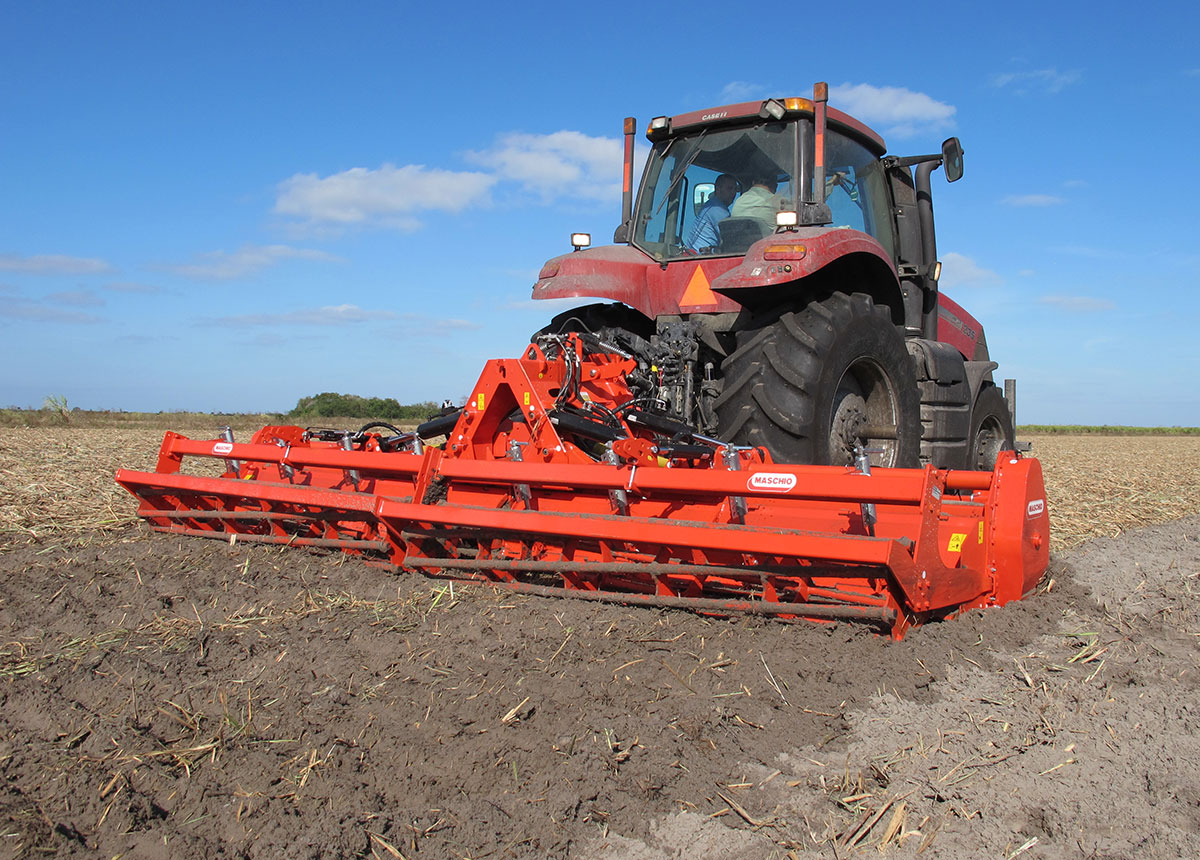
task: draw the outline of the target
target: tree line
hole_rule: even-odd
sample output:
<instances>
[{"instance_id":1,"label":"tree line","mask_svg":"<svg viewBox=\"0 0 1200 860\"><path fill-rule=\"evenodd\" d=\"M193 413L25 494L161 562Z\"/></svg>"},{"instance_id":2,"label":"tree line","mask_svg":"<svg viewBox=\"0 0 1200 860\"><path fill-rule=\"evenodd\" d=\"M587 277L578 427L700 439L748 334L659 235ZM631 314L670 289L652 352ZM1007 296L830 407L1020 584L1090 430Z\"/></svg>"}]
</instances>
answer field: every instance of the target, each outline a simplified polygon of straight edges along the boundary
<instances>
[{"instance_id":1,"label":"tree line","mask_svg":"<svg viewBox=\"0 0 1200 860\"><path fill-rule=\"evenodd\" d=\"M393 398L364 397L353 395L326 392L311 396L302 397L288 414L289 418L328 418L339 417L373 419L389 421L422 421L440 412L440 405L429 401L412 404L402 404Z\"/></svg>"}]
</instances>

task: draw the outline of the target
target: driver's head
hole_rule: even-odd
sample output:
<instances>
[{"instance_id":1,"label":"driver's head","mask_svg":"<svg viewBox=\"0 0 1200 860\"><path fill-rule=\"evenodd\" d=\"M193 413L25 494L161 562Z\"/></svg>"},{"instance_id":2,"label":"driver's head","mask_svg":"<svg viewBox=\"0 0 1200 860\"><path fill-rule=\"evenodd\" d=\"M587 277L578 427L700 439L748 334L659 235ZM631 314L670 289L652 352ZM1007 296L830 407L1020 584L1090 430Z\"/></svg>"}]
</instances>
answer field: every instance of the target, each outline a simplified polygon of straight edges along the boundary
<instances>
[{"instance_id":1,"label":"driver's head","mask_svg":"<svg viewBox=\"0 0 1200 860\"><path fill-rule=\"evenodd\" d=\"M777 188L777 178L775 174L761 173L755 175L753 179L753 185L762 186L768 189L771 193L775 193Z\"/></svg>"},{"instance_id":2,"label":"driver's head","mask_svg":"<svg viewBox=\"0 0 1200 860\"><path fill-rule=\"evenodd\" d=\"M719 200L727 206L733 201L736 196L737 190L737 180L732 174L721 174L715 181L714 194Z\"/></svg>"}]
</instances>

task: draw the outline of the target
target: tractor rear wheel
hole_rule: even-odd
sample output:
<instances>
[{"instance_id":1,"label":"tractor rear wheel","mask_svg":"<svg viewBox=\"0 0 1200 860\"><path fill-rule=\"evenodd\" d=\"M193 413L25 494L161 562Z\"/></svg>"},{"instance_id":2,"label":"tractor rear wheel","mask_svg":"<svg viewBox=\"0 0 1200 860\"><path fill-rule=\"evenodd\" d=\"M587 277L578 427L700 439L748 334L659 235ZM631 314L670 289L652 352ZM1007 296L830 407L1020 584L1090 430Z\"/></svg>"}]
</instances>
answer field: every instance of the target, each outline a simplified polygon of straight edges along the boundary
<instances>
[{"instance_id":1,"label":"tractor rear wheel","mask_svg":"<svg viewBox=\"0 0 1200 860\"><path fill-rule=\"evenodd\" d=\"M971 428L968 453L968 468L990 471L995 467L996 460L1003 451L1014 450L1015 436L1011 415L1007 402L998 388L991 384L986 384L977 397L972 410Z\"/></svg>"},{"instance_id":2,"label":"tractor rear wheel","mask_svg":"<svg viewBox=\"0 0 1200 860\"><path fill-rule=\"evenodd\" d=\"M740 333L737 350L722 362L723 390L716 403L721 438L742 445L765 447L778 462L838 465L853 464L856 446L868 449L872 465L914 467L918 462L921 432L919 396L912 361L887 308L876 306L869 295L837 293L798 312L786 313L767 327Z\"/></svg>"},{"instance_id":3,"label":"tractor rear wheel","mask_svg":"<svg viewBox=\"0 0 1200 860\"><path fill-rule=\"evenodd\" d=\"M588 304L556 314L547 325L534 334L559 334L567 332L596 332L604 328L620 329L647 339L654 335L655 329L654 322L638 312L622 304L613 302Z\"/></svg>"}]
</instances>

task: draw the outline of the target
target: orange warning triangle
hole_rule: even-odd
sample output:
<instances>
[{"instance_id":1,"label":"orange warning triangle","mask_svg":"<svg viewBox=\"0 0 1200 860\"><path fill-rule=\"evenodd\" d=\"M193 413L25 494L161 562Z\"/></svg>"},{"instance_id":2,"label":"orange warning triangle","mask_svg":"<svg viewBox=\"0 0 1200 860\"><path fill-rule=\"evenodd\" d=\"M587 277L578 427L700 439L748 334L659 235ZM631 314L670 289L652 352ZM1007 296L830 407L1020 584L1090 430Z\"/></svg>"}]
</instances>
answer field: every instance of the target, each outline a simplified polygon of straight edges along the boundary
<instances>
[{"instance_id":1,"label":"orange warning triangle","mask_svg":"<svg viewBox=\"0 0 1200 860\"><path fill-rule=\"evenodd\" d=\"M713 306L717 304L717 297L710 288L710 284L701 266L697 265L680 301L680 307Z\"/></svg>"}]
</instances>

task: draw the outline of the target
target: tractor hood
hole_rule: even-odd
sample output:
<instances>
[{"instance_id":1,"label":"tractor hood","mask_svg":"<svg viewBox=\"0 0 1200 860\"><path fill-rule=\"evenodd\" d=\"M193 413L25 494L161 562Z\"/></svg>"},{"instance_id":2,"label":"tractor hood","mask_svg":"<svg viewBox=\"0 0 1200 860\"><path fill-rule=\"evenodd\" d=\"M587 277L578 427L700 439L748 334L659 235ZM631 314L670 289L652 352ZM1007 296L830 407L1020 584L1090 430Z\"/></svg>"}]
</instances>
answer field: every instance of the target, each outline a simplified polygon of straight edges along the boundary
<instances>
[{"instance_id":1,"label":"tractor hood","mask_svg":"<svg viewBox=\"0 0 1200 860\"><path fill-rule=\"evenodd\" d=\"M714 294L709 286L713 278L718 277L740 262L740 258L682 260L663 266L639 250L629 246L603 246L553 258L543 266L533 290L533 299L594 298L620 302L639 311L650 319L666 314L678 314L684 306L695 306L688 309L710 312L738 311L741 306L733 300Z\"/></svg>"},{"instance_id":2,"label":"tractor hood","mask_svg":"<svg viewBox=\"0 0 1200 860\"><path fill-rule=\"evenodd\" d=\"M837 262L842 273L861 278L860 283L899 283L886 251L874 238L853 229L801 228L772 235L753 244L744 257L689 257L662 264L632 246L604 246L554 257L543 266L532 292L533 299L586 298L621 302L652 319L666 314L738 312L753 294L757 304L763 297L759 290L803 286L799 283Z\"/></svg>"}]
</instances>

